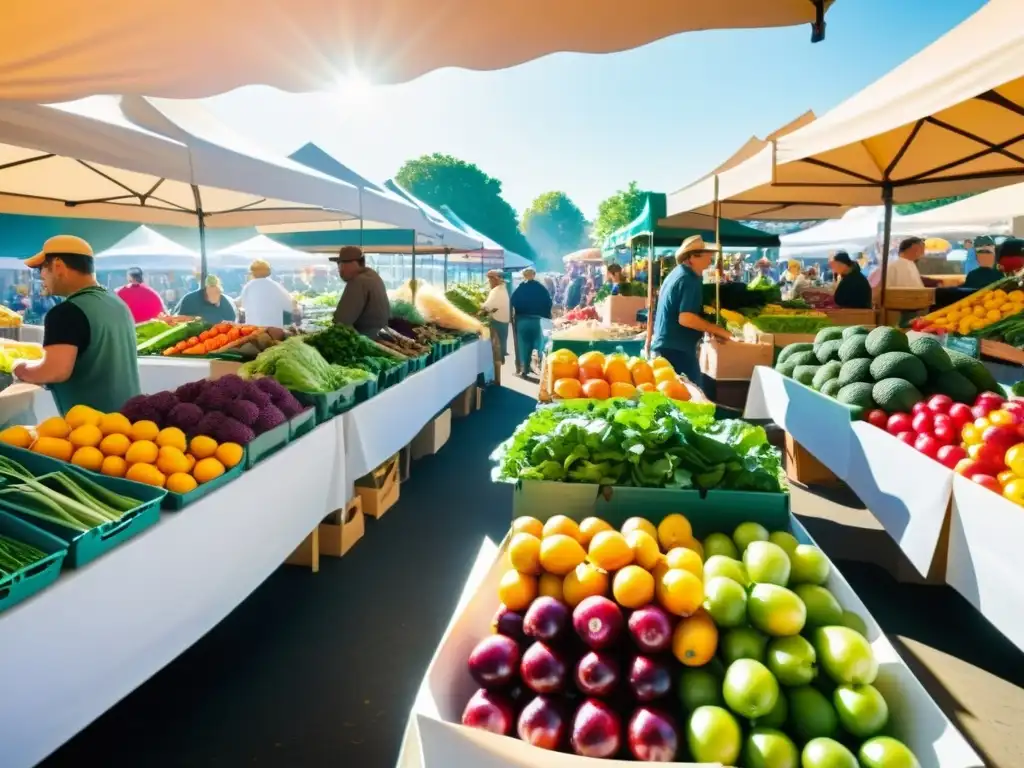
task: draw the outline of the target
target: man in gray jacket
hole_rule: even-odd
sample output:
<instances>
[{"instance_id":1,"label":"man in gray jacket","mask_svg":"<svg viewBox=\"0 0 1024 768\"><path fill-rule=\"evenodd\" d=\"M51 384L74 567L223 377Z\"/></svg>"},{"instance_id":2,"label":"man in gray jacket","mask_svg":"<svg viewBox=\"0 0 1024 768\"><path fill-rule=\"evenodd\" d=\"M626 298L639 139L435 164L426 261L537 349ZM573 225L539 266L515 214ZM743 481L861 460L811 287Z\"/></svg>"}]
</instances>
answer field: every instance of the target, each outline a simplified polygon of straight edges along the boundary
<instances>
[{"instance_id":1,"label":"man in gray jacket","mask_svg":"<svg viewBox=\"0 0 1024 768\"><path fill-rule=\"evenodd\" d=\"M390 305L385 284L379 275L372 269L367 267L362 250L355 246L345 246L340 249L339 256L329 258L338 264L339 275L345 287L333 317L333 323L353 326L359 333L374 339L382 328L387 327L390 316Z\"/></svg>"}]
</instances>

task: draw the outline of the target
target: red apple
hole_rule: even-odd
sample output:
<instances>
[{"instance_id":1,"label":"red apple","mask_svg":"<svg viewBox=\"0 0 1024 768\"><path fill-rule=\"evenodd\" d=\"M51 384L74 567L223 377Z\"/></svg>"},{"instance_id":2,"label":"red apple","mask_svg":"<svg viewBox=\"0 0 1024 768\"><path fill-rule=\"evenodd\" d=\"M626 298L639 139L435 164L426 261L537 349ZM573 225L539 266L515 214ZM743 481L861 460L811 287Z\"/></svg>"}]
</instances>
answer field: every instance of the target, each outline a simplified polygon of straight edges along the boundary
<instances>
[{"instance_id":1,"label":"red apple","mask_svg":"<svg viewBox=\"0 0 1024 768\"><path fill-rule=\"evenodd\" d=\"M986 391L979 394L976 399L975 405L981 404L983 402L989 402L993 403L995 407L999 407L1005 402L1005 398L1001 395L994 392Z\"/></svg>"},{"instance_id":2,"label":"red apple","mask_svg":"<svg viewBox=\"0 0 1024 768\"><path fill-rule=\"evenodd\" d=\"M953 404L952 399L946 395L936 394L927 400L927 407L930 412L937 414L947 414Z\"/></svg>"},{"instance_id":3,"label":"red apple","mask_svg":"<svg viewBox=\"0 0 1024 768\"><path fill-rule=\"evenodd\" d=\"M469 727L483 730L500 735L510 735L515 719L512 704L503 694L496 693L481 689L474 694L466 705L462 717L462 725Z\"/></svg>"},{"instance_id":4,"label":"red apple","mask_svg":"<svg viewBox=\"0 0 1024 768\"><path fill-rule=\"evenodd\" d=\"M521 740L539 748L555 751L563 744L567 730L567 723L561 705L552 698L544 696L537 696L523 708L518 720L517 733Z\"/></svg>"},{"instance_id":5,"label":"red apple","mask_svg":"<svg viewBox=\"0 0 1024 768\"><path fill-rule=\"evenodd\" d=\"M996 470L987 474L997 474L1005 469L1005 456L1007 449L1016 443L1012 442L1007 445L994 441L983 443L980 447L980 449L974 457L979 463L989 468Z\"/></svg>"},{"instance_id":6,"label":"red apple","mask_svg":"<svg viewBox=\"0 0 1024 768\"><path fill-rule=\"evenodd\" d=\"M897 439L912 447L913 447L917 437L916 433L912 431L904 431L896 435Z\"/></svg>"},{"instance_id":7,"label":"red apple","mask_svg":"<svg viewBox=\"0 0 1024 768\"><path fill-rule=\"evenodd\" d=\"M997 408L997 405L982 402L972 406L971 411L975 420L987 418L988 413Z\"/></svg>"},{"instance_id":8,"label":"red apple","mask_svg":"<svg viewBox=\"0 0 1024 768\"><path fill-rule=\"evenodd\" d=\"M931 435L922 433L917 436L914 443L914 448L923 454L931 458L936 458L940 443Z\"/></svg>"},{"instance_id":9,"label":"red apple","mask_svg":"<svg viewBox=\"0 0 1024 768\"><path fill-rule=\"evenodd\" d=\"M558 641L568 630L571 620L568 608L561 602L550 596L540 596L533 601L523 617L523 632L528 637L550 643Z\"/></svg>"},{"instance_id":10,"label":"red apple","mask_svg":"<svg viewBox=\"0 0 1024 768\"><path fill-rule=\"evenodd\" d=\"M994 444L1002 447L1003 452L1019 442L1020 442L1020 435L1016 425L999 425L987 427L982 434L982 440L983 444Z\"/></svg>"},{"instance_id":11,"label":"red apple","mask_svg":"<svg viewBox=\"0 0 1024 768\"><path fill-rule=\"evenodd\" d=\"M506 606L501 605L492 621L492 631L497 634L501 634L514 640L518 643L522 643L527 640L523 632L523 614L509 610Z\"/></svg>"},{"instance_id":12,"label":"red apple","mask_svg":"<svg viewBox=\"0 0 1024 768\"><path fill-rule=\"evenodd\" d=\"M621 744L621 720L609 706L596 699L587 699L580 706L573 719L570 743L574 752L585 757L600 758L611 758L619 751Z\"/></svg>"},{"instance_id":13,"label":"red apple","mask_svg":"<svg viewBox=\"0 0 1024 768\"><path fill-rule=\"evenodd\" d=\"M889 418L885 429L891 434L895 436L902 432L912 431L912 418L909 414L903 413L893 413Z\"/></svg>"},{"instance_id":14,"label":"red apple","mask_svg":"<svg viewBox=\"0 0 1024 768\"><path fill-rule=\"evenodd\" d=\"M575 675L577 687L584 695L604 698L612 694L619 684L621 675L619 665L615 657L605 652L591 651L583 656L577 665Z\"/></svg>"},{"instance_id":15,"label":"red apple","mask_svg":"<svg viewBox=\"0 0 1024 768\"><path fill-rule=\"evenodd\" d=\"M557 693L564 689L567 675L566 665L561 655L542 642L538 641L532 644L523 655L520 667L520 673L523 683L537 694Z\"/></svg>"},{"instance_id":16,"label":"red apple","mask_svg":"<svg viewBox=\"0 0 1024 768\"><path fill-rule=\"evenodd\" d=\"M951 422L944 422L940 423L936 423L931 433L940 444L947 446L957 441L958 435L957 431Z\"/></svg>"},{"instance_id":17,"label":"red apple","mask_svg":"<svg viewBox=\"0 0 1024 768\"><path fill-rule=\"evenodd\" d=\"M631 754L640 762L673 762L677 755L679 744L679 735L676 725L668 715L655 709L640 706L630 719L627 728L627 741Z\"/></svg>"},{"instance_id":18,"label":"red apple","mask_svg":"<svg viewBox=\"0 0 1024 768\"><path fill-rule=\"evenodd\" d=\"M969 479L973 482L982 486L996 493L1002 494L1002 488L996 477L986 474L974 474Z\"/></svg>"},{"instance_id":19,"label":"red apple","mask_svg":"<svg viewBox=\"0 0 1024 768\"><path fill-rule=\"evenodd\" d=\"M949 410L949 415L958 429L963 427L964 425L973 421L974 417L970 407L962 403L954 403Z\"/></svg>"},{"instance_id":20,"label":"red apple","mask_svg":"<svg viewBox=\"0 0 1024 768\"><path fill-rule=\"evenodd\" d=\"M921 401L912 405L911 415L916 415L919 413L925 412L928 410L926 401Z\"/></svg>"},{"instance_id":21,"label":"red apple","mask_svg":"<svg viewBox=\"0 0 1024 768\"><path fill-rule=\"evenodd\" d=\"M937 460L945 466L954 470L961 460L966 459L967 455L963 448L957 445L942 445L939 449L936 455Z\"/></svg>"},{"instance_id":22,"label":"red apple","mask_svg":"<svg viewBox=\"0 0 1024 768\"><path fill-rule=\"evenodd\" d=\"M609 599L599 596L591 596L586 598L575 607L572 617L574 628L579 636L589 648L597 650L605 649L617 643L625 628L625 621L619 607Z\"/></svg>"},{"instance_id":23,"label":"red apple","mask_svg":"<svg viewBox=\"0 0 1024 768\"><path fill-rule=\"evenodd\" d=\"M930 411L924 410L914 415L912 421L912 428L915 433L920 434L930 434L934 425L933 415Z\"/></svg>"},{"instance_id":24,"label":"red apple","mask_svg":"<svg viewBox=\"0 0 1024 768\"><path fill-rule=\"evenodd\" d=\"M667 695L671 689L671 676L666 665L650 657L640 655L635 657L629 669L628 684L638 702L646 703Z\"/></svg>"},{"instance_id":25,"label":"red apple","mask_svg":"<svg viewBox=\"0 0 1024 768\"><path fill-rule=\"evenodd\" d=\"M873 409L867 413L866 420L871 424L881 429L886 429L889 417L887 413L880 409Z\"/></svg>"},{"instance_id":26,"label":"red apple","mask_svg":"<svg viewBox=\"0 0 1024 768\"><path fill-rule=\"evenodd\" d=\"M470 674L481 687L491 689L505 687L514 679L520 663L520 652L517 643L512 639L502 634L497 634L485 638L477 644L469 655L468 662Z\"/></svg>"},{"instance_id":27,"label":"red apple","mask_svg":"<svg viewBox=\"0 0 1024 768\"><path fill-rule=\"evenodd\" d=\"M649 605L633 612L628 621L628 629L636 645L641 652L655 654L667 651L671 645L673 630L673 624L668 614L656 605Z\"/></svg>"}]
</instances>

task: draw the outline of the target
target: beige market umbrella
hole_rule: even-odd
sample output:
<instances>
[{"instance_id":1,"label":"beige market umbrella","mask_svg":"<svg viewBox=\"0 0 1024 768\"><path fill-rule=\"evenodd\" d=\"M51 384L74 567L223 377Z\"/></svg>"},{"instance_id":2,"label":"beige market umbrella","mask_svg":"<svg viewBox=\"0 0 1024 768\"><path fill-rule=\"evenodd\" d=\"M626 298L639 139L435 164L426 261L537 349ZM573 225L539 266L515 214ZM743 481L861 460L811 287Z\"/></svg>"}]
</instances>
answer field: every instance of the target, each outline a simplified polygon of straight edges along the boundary
<instances>
[{"instance_id":1,"label":"beige market umbrella","mask_svg":"<svg viewBox=\"0 0 1024 768\"><path fill-rule=\"evenodd\" d=\"M780 138L775 147L773 186L780 191L816 189L822 200L849 205L883 204L886 208L882 248L882 288L884 293L893 205L979 191L1019 182L1024 176L1024 27L1021 0L991 0L974 15L914 57L805 128Z\"/></svg>"},{"instance_id":2,"label":"beige market umbrella","mask_svg":"<svg viewBox=\"0 0 1024 768\"><path fill-rule=\"evenodd\" d=\"M206 97L249 84L265 84L289 91L330 90L355 72L375 83L402 83L444 66L496 71L556 52L609 53L631 49L684 31L812 24L812 41L823 38L825 9L835 0L570 0L373 0L215 0L92 0L47 0L46 2L5 2L0 33L0 98L45 102L69 100L103 92L184 98Z\"/></svg>"}]
</instances>

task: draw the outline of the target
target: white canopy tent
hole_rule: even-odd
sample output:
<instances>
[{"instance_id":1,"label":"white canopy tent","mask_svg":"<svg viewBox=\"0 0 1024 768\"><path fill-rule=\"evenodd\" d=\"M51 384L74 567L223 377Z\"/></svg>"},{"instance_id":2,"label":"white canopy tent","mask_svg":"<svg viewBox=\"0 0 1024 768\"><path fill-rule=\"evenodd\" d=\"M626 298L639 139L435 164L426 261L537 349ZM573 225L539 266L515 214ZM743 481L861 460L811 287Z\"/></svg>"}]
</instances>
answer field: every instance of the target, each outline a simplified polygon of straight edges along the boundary
<instances>
[{"instance_id":1,"label":"white canopy tent","mask_svg":"<svg viewBox=\"0 0 1024 768\"><path fill-rule=\"evenodd\" d=\"M893 217L892 229L895 236L941 237L947 239L957 240L985 235L996 236L1024 236L1024 184L1018 184L993 190L913 215Z\"/></svg>"},{"instance_id":2,"label":"white canopy tent","mask_svg":"<svg viewBox=\"0 0 1024 768\"><path fill-rule=\"evenodd\" d=\"M480 240L483 246L482 255L492 253L501 256L504 270L517 271L533 266L533 262L514 252L508 250L498 243L469 225L450 208L442 204L442 212L453 224L472 238Z\"/></svg>"},{"instance_id":3,"label":"white canopy tent","mask_svg":"<svg viewBox=\"0 0 1024 768\"><path fill-rule=\"evenodd\" d=\"M154 270L197 272L200 268L200 259L199 254L177 243L146 226L140 226L108 248L95 255L96 271L126 270L132 267Z\"/></svg>"},{"instance_id":4,"label":"white canopy tent","mask_svg":"<svg viewBox=\"0 0 1024 768\"><path fill-rule=\"evenodd\" d=\"M884 212L881 206L861 207L851 209L840 219L828 220L807 229L780 237L780 258L820 256L824 257L835 251L842 250L852 253L865 251L877 245L879 230Z\"/></svg>"},{"instance_id":5,"label":"white canopy tent","mask_svg":"<svg viewBox=\"0 0 1024 768\"><path fill-rule=\"evenodd\" d=\"M246 240L222 249L211 255L209 261L211 268L248 268L254 260L262 260L268 263L274 270L291 271L314 265L327 266L324 255L307 252L291 248L263 235L257 235Z\"/></svg>"},{"instance_id":6,"label":"white canopy tent","mask_svg":"<svg viewBox=\"0 0 1024 768\"><path fill-rule=\"evenodd\" d=\"M389 179L384 182L384 186L391 191L407 200L421 210L424 216L434 224L438 229L443 246L453 251L479 251L483 245L482 238L473 237L451 226L444 215L403 187L393 179Z\"/></svg>"}]
</instances>

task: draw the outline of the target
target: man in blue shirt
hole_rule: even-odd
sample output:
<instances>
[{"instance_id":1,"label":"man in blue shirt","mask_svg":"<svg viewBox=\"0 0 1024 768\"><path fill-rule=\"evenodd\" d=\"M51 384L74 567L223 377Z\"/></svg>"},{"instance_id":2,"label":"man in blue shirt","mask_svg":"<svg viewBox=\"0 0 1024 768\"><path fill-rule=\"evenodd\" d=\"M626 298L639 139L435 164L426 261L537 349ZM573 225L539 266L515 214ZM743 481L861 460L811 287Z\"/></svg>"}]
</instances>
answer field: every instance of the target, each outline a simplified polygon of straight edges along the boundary
<instances>
[{"instance_id":1,"label":"man in blue shirt","mask_svg":"<svg viewBox=\"0 0 1024 768\"><path fill-rule=\"evenodd\" d=\"M721 340L728 340L732 337L726 330L703 319L703 273L711 264L717 251L707 248L701 236L692 236L684 241L676 253L677 265L662 284L658 297L651 346L652 354L666 358L676 371L687 376L693 383L700 384L701 376L697 347L705 332Z\"/></svg>"},{"instance_id":2,"label":"man in blue shirt","mask_svg":"<svg viewBox=\"0 0 1024 768\"><path fill-rule=\"evenodd\" d=\"M510 302L514 315L514 321L519 368L516 374L524 378L530 374L533 351L537 352L539 363L543 358L543 341L541 319L551 319L552 299L546 288L535 280L536 272L531 266L521 271L523 280L511 295Z\"/></svg>"}]
</instances>

